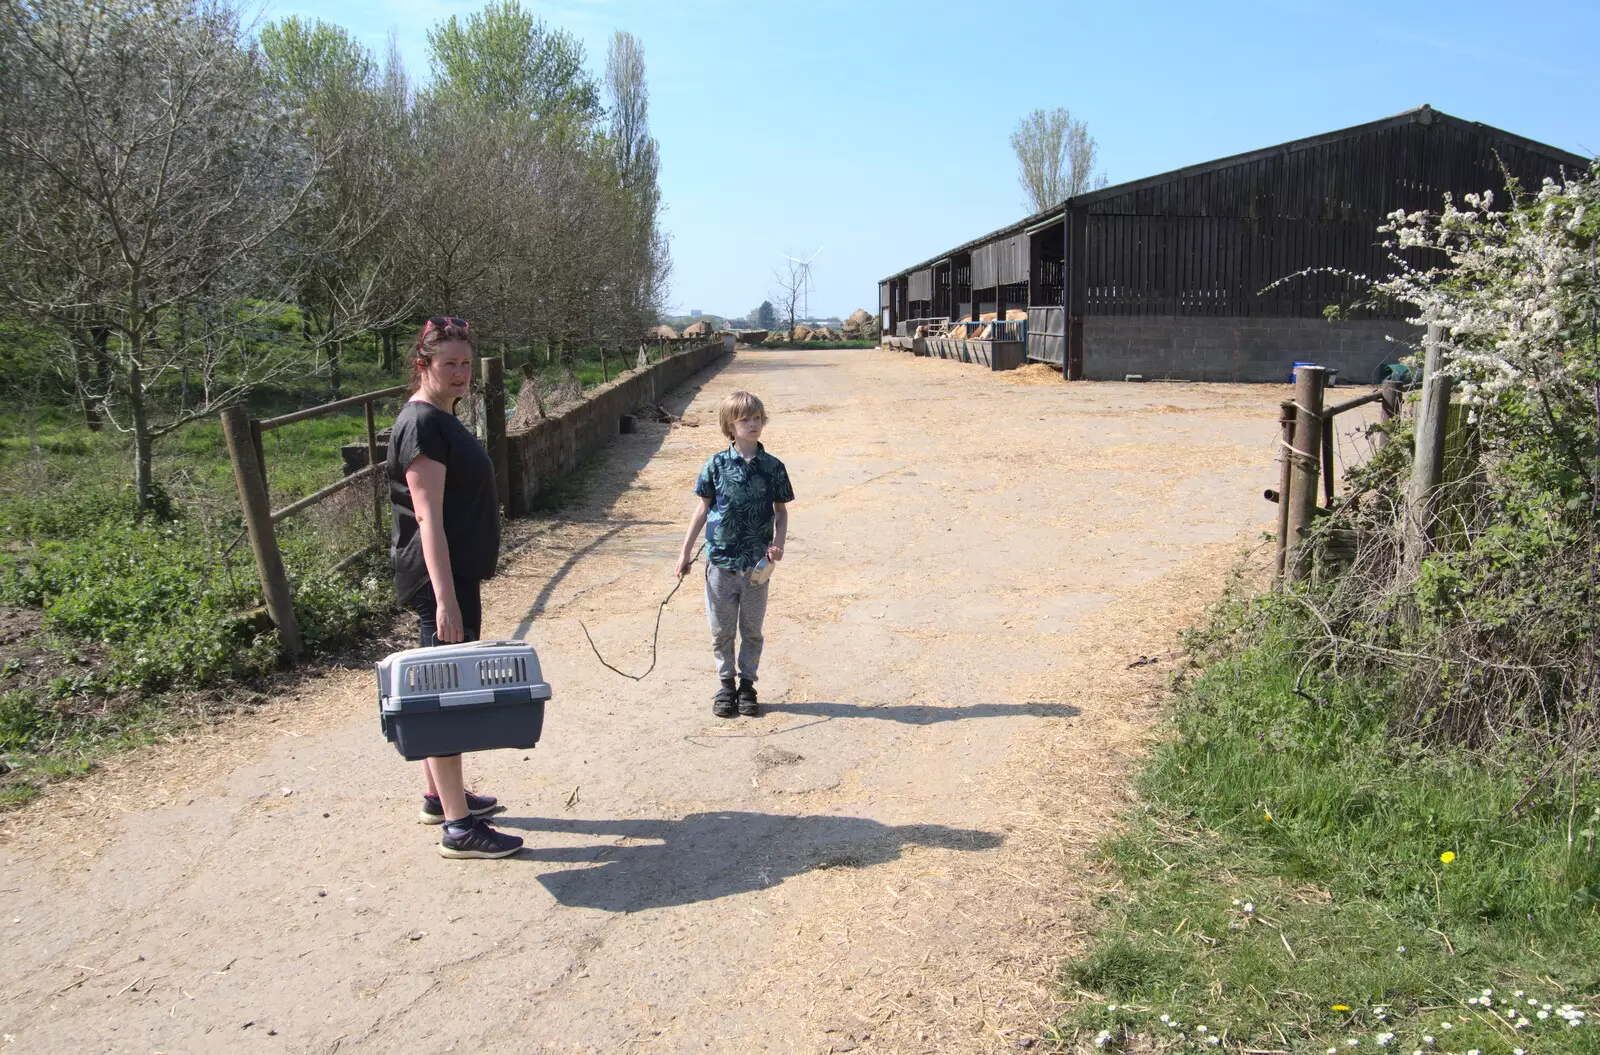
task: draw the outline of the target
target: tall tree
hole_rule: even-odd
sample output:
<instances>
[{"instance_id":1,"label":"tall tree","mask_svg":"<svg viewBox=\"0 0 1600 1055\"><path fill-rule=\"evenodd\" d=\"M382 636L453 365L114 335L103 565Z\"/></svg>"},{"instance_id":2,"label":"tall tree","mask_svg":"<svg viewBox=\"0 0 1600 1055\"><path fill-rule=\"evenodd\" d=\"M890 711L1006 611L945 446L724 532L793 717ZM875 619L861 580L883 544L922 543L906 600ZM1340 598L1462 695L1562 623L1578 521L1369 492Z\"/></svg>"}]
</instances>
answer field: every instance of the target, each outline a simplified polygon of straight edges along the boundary
<instances>
[{"instance_id":1,"label":"tall tree","mask_svg":"<svg viewBox=\"0 0 1600 1055\"><path fill-rule=\"evenodd\" d=\"M642 45L630 33L616 31L609 46L605 81L610 120L607 139L621 192L622 236L620 244L619 322L628 338L642 331L658 315L662 293L670 268L667 241L660 225L659 152L656 140L649 134L648 94Z\"/></svg>"},{"instance_id":2,"label":"tall tree","mask_svg":"<svg viewBox=\"0 0 1600 1055\"><path fill-rule=\"evenodd\" d=\"M771 300L764 300L759 307L752 313L751 318L757 328L770 330L776 327L777 321L777 314Z\"/></svg>"},{"instance_id":3,"label":"tall tree","mask_svg":"<svg viewBox=\"0 0 1600 1055\"><path fill-rule=\"evenodd\" d=\"M585 54L581 42L565 31L552 29L521 6L520 0L502 0L460 20L454 15L427 32L437 92L455 96L495 114L514 114L541 120L589 121L600 115L598 88L584 67Z\"/></svg>"},{"instance_id":4,"label":"tall tree","mask_svg":"<svg viewBox=\"0 0 1600 1055\"><path fill-rule=\"evenodd\" d=\"M393 154L396 143L388 122L378 66L366 49L336 25L291 17L264 27L260 38L270 80L284 104L307 115L307 133L328 161L320 195L301 220L300 242L321 241L326 247L304 270L297 296L307 340L325 354L330 383L335 398L341 394L342 346L347 339L368 329L386 330L411 308L411 298L393 296L397 286L392 275L400 249L387 222L390 211L401 205L405 188Z\"/></svg>"},{"instance_id":5,"label":"tall tree","mask_svg":"<svg viewBox=\"0 0 1600 1055\"><path fill-rule=\"evenodd\" d=\"M102 401L112 422L133 435L137 508L151 508L153 442L239 396L252 384L292 364L250 339L247 303L253 298L279 299L293 286L295 259L316 254L319 246L291 247L285 235L307 208L322 164L288 113L270 103L256 55L246 47L234 12L201 0L110 0L87 6L72 0L0 0L0 257L29 261L30 267L0 270L0 290L13 309L53 326L74 312L106 334L110 382ZM202 378L197 401L160 399L159 387L170 375L192 371ZM179 322L163 333L161 326L176 314Z\"/></svg>"},{"instance_id":6,"label":"tall tree","mask_svg":"<svg viewBox=\"0 0 1600 1055\"><path fill-rule=\"evenodd\" d=\"M1084 121L1074 119L1065 107L1050 110L1036 109L1021 120L1010 139L1019 167L1019 182L1027 195L1026 206L1033 212L1043 211L1071 197L1106 183L1106 178L1095 173L1097 146Z\"/></svg>"}]
</instances>

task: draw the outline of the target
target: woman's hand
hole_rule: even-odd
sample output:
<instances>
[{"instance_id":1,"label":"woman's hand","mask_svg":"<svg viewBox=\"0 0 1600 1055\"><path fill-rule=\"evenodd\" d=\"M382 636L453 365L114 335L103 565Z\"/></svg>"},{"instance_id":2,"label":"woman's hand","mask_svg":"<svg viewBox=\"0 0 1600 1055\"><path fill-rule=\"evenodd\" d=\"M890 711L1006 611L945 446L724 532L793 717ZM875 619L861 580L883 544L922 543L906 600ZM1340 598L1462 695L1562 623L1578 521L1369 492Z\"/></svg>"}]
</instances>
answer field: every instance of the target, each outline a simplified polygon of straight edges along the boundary
<instances>
[{"instance_id":1,"label":"woman's hand","mask_svg":"<svg viewBox=\"0 0 1600 1055\"><path fill-rule=\"evenodd\" d=\"M436 640L440 643L450 644L463 642L465 637L459 603L453 599L448 602L438 604L436 611Z\"/></svg>"}]
</instances>

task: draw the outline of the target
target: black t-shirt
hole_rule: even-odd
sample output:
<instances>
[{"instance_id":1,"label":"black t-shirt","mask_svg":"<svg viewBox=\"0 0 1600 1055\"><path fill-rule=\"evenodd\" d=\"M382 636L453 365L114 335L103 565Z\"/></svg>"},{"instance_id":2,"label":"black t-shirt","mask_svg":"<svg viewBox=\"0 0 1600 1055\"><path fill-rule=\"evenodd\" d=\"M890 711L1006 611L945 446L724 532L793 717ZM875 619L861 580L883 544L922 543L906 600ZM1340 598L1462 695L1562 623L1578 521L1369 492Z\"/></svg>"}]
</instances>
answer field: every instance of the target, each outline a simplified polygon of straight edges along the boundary
<instances>
[{"instance_id":1,"label":"black t-shirt","mask_svg":"<svg viewBox=\"0 0 1600 1055\"><path fill-rule=\"evenodd\" d=\"M422 551L419 527L405 473L418 455L425 455L446 469L442 511L453 577L482 580L493 576L498 558L500 524L492 460L474 435L454 415L419 399L407 402L395 419L388 445L387 471L394 515L391 548L397 598L407 602L429 578Z\"/></svg>"}]
</instances>

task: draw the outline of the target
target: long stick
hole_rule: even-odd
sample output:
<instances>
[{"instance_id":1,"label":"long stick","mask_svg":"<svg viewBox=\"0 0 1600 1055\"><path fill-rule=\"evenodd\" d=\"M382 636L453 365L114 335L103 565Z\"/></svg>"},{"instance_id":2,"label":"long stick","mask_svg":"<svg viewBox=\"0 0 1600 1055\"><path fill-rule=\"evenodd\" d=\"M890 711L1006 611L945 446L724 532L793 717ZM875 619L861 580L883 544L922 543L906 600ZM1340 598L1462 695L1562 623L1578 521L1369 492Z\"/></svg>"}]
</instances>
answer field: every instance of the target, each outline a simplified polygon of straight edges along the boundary
<instances>
[{"instance_id":1,"label":"long stick","mask_svg":"<svg viewBox=\"0 0 1600 1055\"><path fill-rule=\"evenodd\" d=\"M683 578L687 577L687 570L659 605L652 640L652 657L650 665L643 674L635 675L622 671L605 660L601 655L583 621L578 621L592 650L601 664L618 675L640 682L651 673L656 665L660 623L665 608L682 584ZM690 564L691 569L699 559L698 553Z\"/></svg>"}]
</instances>

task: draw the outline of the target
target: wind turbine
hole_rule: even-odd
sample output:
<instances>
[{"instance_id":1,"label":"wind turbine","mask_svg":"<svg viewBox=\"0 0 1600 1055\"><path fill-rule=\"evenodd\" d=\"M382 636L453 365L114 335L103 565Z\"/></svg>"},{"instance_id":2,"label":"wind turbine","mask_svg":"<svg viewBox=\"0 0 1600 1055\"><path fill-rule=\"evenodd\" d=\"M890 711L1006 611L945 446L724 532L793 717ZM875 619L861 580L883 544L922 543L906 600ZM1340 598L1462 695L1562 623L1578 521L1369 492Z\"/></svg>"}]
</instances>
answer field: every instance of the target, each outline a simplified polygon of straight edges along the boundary
<instances>
[{"instance_id":1,"label":"wind turbine","mask_svg":"<svg viewBox=\"0 0 1600 1055\"><path fill-rule=\"evenodd\" d=\"M811 264L820 254L825 245L821 245L804 261L786 254L786 259L800 265L802 286L801 293L803 300L803 314L809 319L809 290L811 283Z\"/></svg>"}]
</instances>

